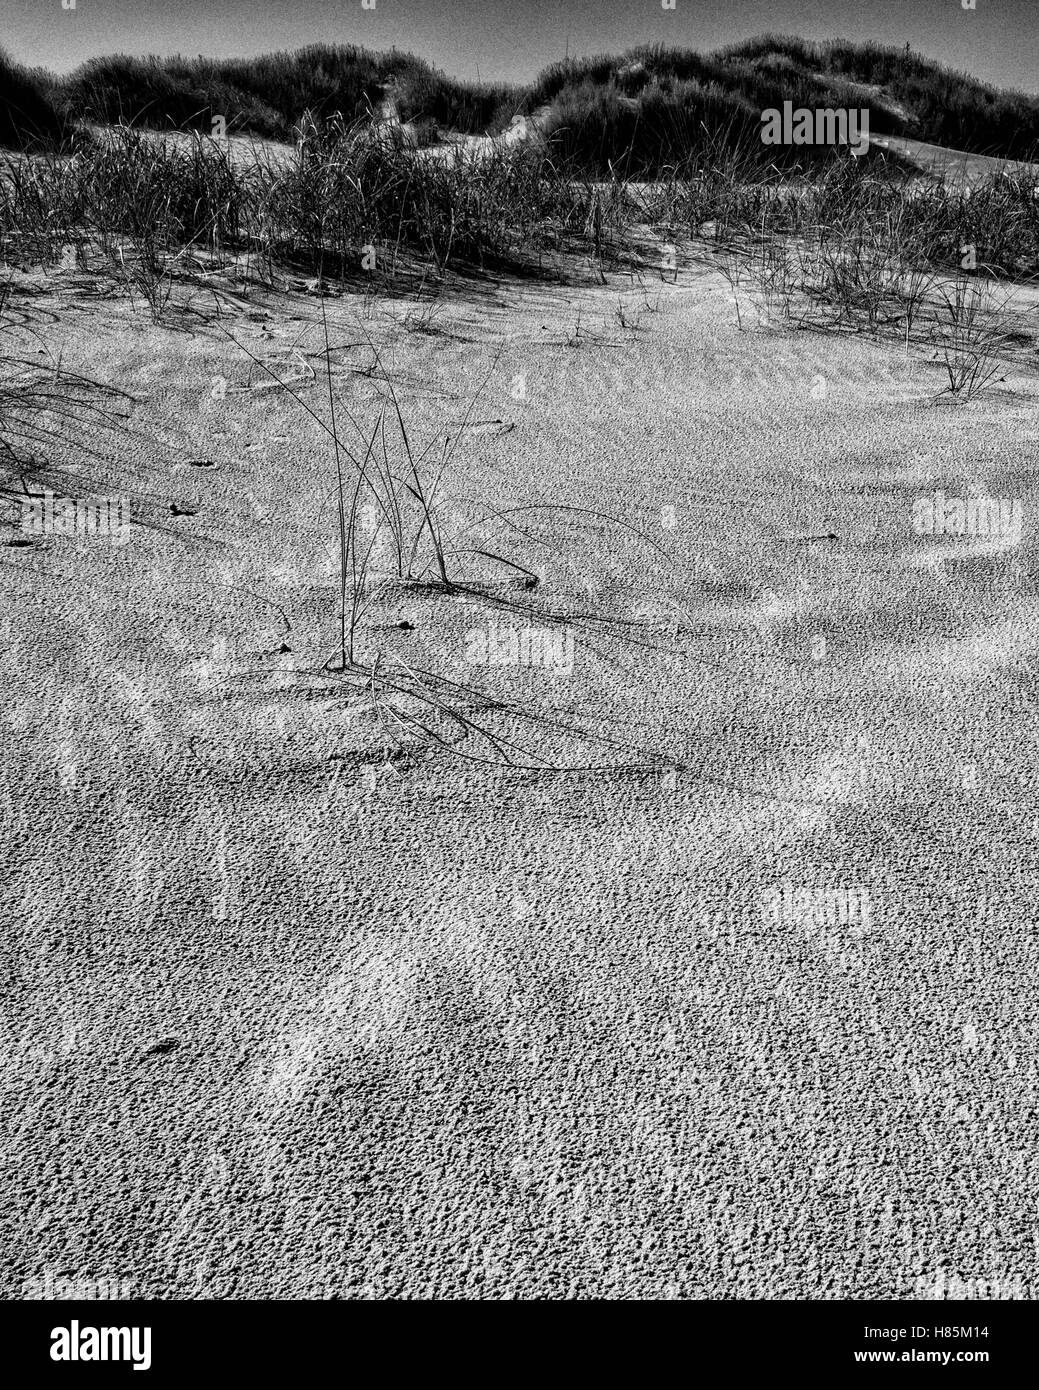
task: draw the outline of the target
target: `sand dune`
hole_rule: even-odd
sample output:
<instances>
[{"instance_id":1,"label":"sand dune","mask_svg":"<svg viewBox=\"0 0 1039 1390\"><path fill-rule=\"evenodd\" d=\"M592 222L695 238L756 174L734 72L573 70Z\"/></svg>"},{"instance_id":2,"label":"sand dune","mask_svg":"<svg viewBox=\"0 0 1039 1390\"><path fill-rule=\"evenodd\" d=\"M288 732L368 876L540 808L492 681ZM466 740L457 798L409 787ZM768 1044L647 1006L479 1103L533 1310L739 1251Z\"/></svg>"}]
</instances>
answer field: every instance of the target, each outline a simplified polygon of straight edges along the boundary
<instances>
[{"instance_id":1,"label":"sand dune","mask_svg":"<svg viewBox=\"0 0 1039 1390\"><path fill-rule=\"evenodd\" d=\"M142 1296L918 1297L946 1269L1036 1292L1031 1230L1035 1024L1036 763L1035 382L1025 371L966 406L939 400L940 368L871 342L738 330L722 278L688 272L652 288L656 306L635 331L616 327L617 290L500 287L493 302L456 296L423 333L402 301L367 309L365 325L394 371L417 438L457 421L495 359L474 429L443 482L456 532L538 574L534 590L500 588L512 571L476 553L455 560L472 588L454 596L384 583L361 625L361 648L476 686L546 722L491 712L494 729L570 772L537 773L422 754L386 762L372 704L320 668L337 643L332 451L296 402L261 381L220 327L260 355L322 347L313 296L288 295L168 332L109 299L80 314L60 279L38 287L55 312L66 362L134 394L124 456L65 462L78 488L129 493L134 526L125 546L58 536L0 551L4 625L0 667L9 750L2 783L8 992L3 1022L3 1282L15 1288L50 1266L130 1281ZM1011 550L913 533L914 500L974 485L1021 501L1025 528ZM568 626L573 664L472 665L472 634ZM807 909L769 915L768 894L779 884L869 895L864 931ZM363 346L342 346L332 366L343 406L369 420L381 397ZM349 295L325 301L332 343L357 344L362 304Z\"/></svg>"}]
</instances>

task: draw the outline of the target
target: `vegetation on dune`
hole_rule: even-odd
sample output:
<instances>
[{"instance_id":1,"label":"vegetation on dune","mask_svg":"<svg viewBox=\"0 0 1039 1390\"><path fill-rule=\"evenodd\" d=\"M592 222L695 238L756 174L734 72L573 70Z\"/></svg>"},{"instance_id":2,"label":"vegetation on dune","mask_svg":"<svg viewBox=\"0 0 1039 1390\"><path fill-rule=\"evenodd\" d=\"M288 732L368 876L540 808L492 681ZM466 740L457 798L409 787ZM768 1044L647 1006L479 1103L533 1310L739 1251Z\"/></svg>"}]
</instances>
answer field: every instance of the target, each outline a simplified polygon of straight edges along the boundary
<instances>
[{"instance_id":1,"label":"vegetation on dune","mask_svg":"<svg viewBox=\"0 0 1039 1390\"><path fill-rule=\"evenodd\" d=\"M303 265L320 275L377 281L413 266L441 274L450 266L529 266L546 255L575 250L598 266L639 259L639 241L652 229L667 238L702 237L706 225L714 241L752 231L755 236L838 242L859 227L889 248L893 259L955 272L968 245L981 274L1018 277L1039 275L1039 191L1035 174L999 175L971 188L910 180L882 156L874 163L844 157L804 178L763 163L759 146L742 147L726 134L701 145L648 184L626 180L624 168L603 182L583 175L580 162L560 160L554 144L531 143L429 159L397 130L379 130L368 122L303 117L296 150L282 154L257 145L251 152L203 136L162 138L130 126L76 139L71 151L0 159L0 245L6 258L52 264L72 247L91 245L125 269L129 254L146 293L170 260L186 248L243 256L272 279L278 265Z\"/></svg>"},{"instance_id":2,"label":"vegetation on dune","mask_svg":"<svg viewBox=\"0 0 1039 1390\"><path fill-rule=\"evenodd\" d=\"M1039 147L1039 98L996 89L907 50L839 41L819 43L767 34L710 54L656 46L639 47L619 56L601 56L555 64L544 70L526 94L525 110L551 105L550 121L554 128L583 123L582 145L590 149L605 148L615 163L630 149L633 162L643 167L652 161L655 140L660 139L662 160L666 163L674 135L695 128L701 119L712 136L726 130L744 134L753 115L755 130L760 112L790 101L794 107L869 107L871 133L900 135L969 151L1026 159ZM599 145L589 135L598 128Z\"/></svg>"},{"instance_id":3,"label":"vegetation on dune","mask_svg":"<svg viewBox=\"0 0 1039 1390\"><path fill-rule=\"evenodd\" d=\"M350 122L378 109L388 89L394 95L402 120L431 120L443 127L465 132L485 130L504 117L504 124L520 103L520 90L503 85L453 81L417 57L396 52L374 53L359 47L315 45L292 52L274 53L255 58L227 60L117 56L91 59L61 83L62 100L69 115L101 123L126 122L164 129L192 129L209 133L214 117L223 116L228 130L287 140L306 112L325 119L337 114Z\"/></svg>"},{"instance_id":4,"label":"vegetation on dune","mask_svg":"<svg viewBox=\"0 0 1039 1390\"><path fill-rule=\"evenodd\" d=\"M103 124L124 123L162 129L192 129L209 133L215 118L222 116L229 132L244 132L275 139L289 139L293 122L309 105L318 108L333 100L350 115L361 114L365 99L378 101L380 79L374 63L360 50L341 50L335 63L324 60L317 51L275 54L251 60L226 60L115 56L91 59L66 79L61 90L67 111L82 119Z\"/></svg>"},{"instance_id":5,"label":"vegetation on dune","mask_svg":"<svg viewBox=\"0 0 1039 1390\"><path fill-rule=\"evenodd\" d=\"M204 127L190 138L154 135L137 121L94 134L80 129L64 148L0 158L0 247L6 260L48 264L98 253L120 281L161 316L193 251L206 251L273 286L288 266L372 287L405 274L435 280L451 267L544 268L544 258L576 251L603 281L610 265L643 274L662 244L681 243L693 254L712 259L735 283L741 277L796 321L911 336L923 321L940 326L933 300L948 279L1039 278L1039 180L1034 169L996 175L970 188L906 175L897 160L877 149L868 161L829 148L820 167L792 164L803 152L761 144L758 101L810 102L811 64L873 78L889 94L938 70L904 53L901 67L889 51L763 39L712 58L664 49L638 49L625 60L595 59L551 68L526 103L549 98L543 139L429 156L398 128L371 122L373 100L394 99L403 115L420 122L505 121L517 94L489 87L461 88L405 56L336 49L335 62L292 55L211 67L255 83L250 98L273 126L296 108L302 71L321 104L294 117L294 150L207 138L213 89L179 88L183 121ZM120 63L150 81L179 72L198 79L202 66L150 60L102 60L80 71L113 75ZM725 61L755 75L738 96L712 79L713 65ZM858 105L863 92L842 75L826 77L828 104ZM974 301L961 294L946 315L960 325ZM888 95L890 120L909 122ZM125 97L130 87L114 80L108 92Z\"/></svg>"},{"instance_id":6,"label":"vegetation on dune","mask_svg":"<svg viewBox=\"0 0 1039 1390\"><path fill-rule=\"evenodd\" d=\"M1039 277L1039 169L1010 176L998 173L971 186L913 179L884 159L873 164L853 159L831 163L809 179L791 178L774 168L761 174L741 151L719 150L688 162L671 177L648 188L641 201L646 214L654 224L680 228L694 235L709 224L715 242L749 233L759 238L799 238L820 246L831 242L838 250L846 237L865 236L893 263L936 271L960 271L966 247L971 249L975 267L982 275L1022 279Z\"/></svg>"},{"instance_id":7,"label":"vegetation on dune","mask_svg":"<svg viewBox=\"0 0 1039 1390\"><path fill-rule=\"evenodd\" d=\"M904 118L896 118L892 133L977 153L989 153L1016 159L1031 159L1039 146L1039 97L999 90L909 50L837 40L821 43L767 34L724 51L754 62L786 61L803 71L824 71L831 76L878 89L889 107L904 109Z\"/></svg>"},{"instance_id":8,"label":"vegetation on dune","mask_svg":"<svg viewBox=\"0 0 1039 1390\"><path fill-rule=\"evenodd\" d=\"M555 157L591 176L617 176L625 178L657 178L687 164L695 152L708 148L744 151L747 165L762 170L769 166L799 167L839 157L834 148L790 147L766 147L761 143L759 114L742 101L727 99L722 93L687 82L670 91L653 83L644 89L637 100L621 93L617 88L585 85L565 88L553 102L544 122L543 133Z\"/></svg>"},{"instance_id":9,"label":"vegetation on dune","mask_svg":"<svg viewBox=\"0 0 1039 1390\"><path fill-rule=\"evenodd\" d=\"M35 146L59 143L65 136L65 123L48 96L49 75L41 72L27 69L16 63L0 48L0 146L7 148L31 148Z\"/></svg>"},{"instance_id":10,"label":"vegetation on dune","mask_svg":"<svg viewBox=\"0 0 1039 1390\"><path fill-rule=\"evenodd\" d=\"M760 155L760 165L772 162L791 168L831 161L839 153L830 147L762 145L760 112L791 102L794 107L858 107L863 104L846 83L838 79L816 79L786 63L766 63L760 67L738 58L724 59L681 50L643 48L633 50L620 59L593 59L572 65L558 65L541 76L532 102L552 93L544 130L560 154L600 174L613 167L633 176L654 176L688 158L690 151L702 146L741 148ZM895 122L883 109L871 109L871 133L892 132Z\"/></svg>"},{"instance_id":11,"label":"vegetation on dune","mask_svg":"<svg viewBox=\"0 0 1039 1390\"><path fill-rule=\"evenodd\" d=\"M467 133L497 133L509 125L511 118L523 107L523 89L513 85L456 81L431 68L417 68L396 80L396 96L399 115L405 121L433 122L440 130Z\"/></svg>"},{"instance_id":12,"label":"vegetation on dune","mask_svg":"<svg viewBox=\"0 0 1039 1390\"><path fill-rule=\"evenodd\" d=\"M1032 344L996 302L995 277L1039 277L1039 172L999 174L970 188L906 177L895 160L828 151L820 167L784 167L758 137L760 104L861 105L864 71L884 90L870 108L909 130L908 83L928 92L934 64L863 52L776 40L711 58L661 49L555 67L530 92L452 82L407 56L324 49L233 64L129 59L95 60L59 88L63 107L48 103L47 79L8 65L16 100L40 102L38 122L56 148L0 155L0 251L5 262L90 267L146 304L157 320L230 285L288 286L283 271L305 265L319 294L334 277L373 288L407 272L426 291L450 268L525 266L545 254L574 251L598 269L623 267L644 291L647 279L677 277L680 261L711 264L729 281L737 326L778 323L819 332L864 333L913 346L944 366L948 394L965 401L1004 377L1011 362L1033 366ZM464 594L466 557L490 561L534 584L533 573L470 531L458 536L442 520L444 473L470 424L479 391L462 419L417 448L390 373L370 338L371 372L389 391L376 418L364 427L337 409L326 323L327 421L267 362L239 343L245 357L299 401L332 442L339 551L339 642L325 669L370 702L388 748L398 736L480 760L535 766L535 757L491 728L484 713L537 722L525 709L365 646L361 627L373 591L375 541L388 538L398 583ZM52 448L90 446L120 422L98 384L40 364L37 347L13 335L0 291L0 486L9 500L38 489ZM428 156L397 128L372 122L373 107L389 97L405 120L457 128L505 125L516 106L549 105L543 140ZM294 149L208 138L215 115L224 115L229 129L296 136ZM87 114L112 128L63 138L62 117ZM557 622L556 611L496 598L519 612ZM1000 97L990 104L994 130L1013 104L1026 98ZM598 633L601 618L583 613L572 620L578 632ZM193 135L152 133L154 124L193 127ZM541 726L591 739L575 726L541 719ZM29 126L8 123L16 145L29 141ZM639 324L618 309L621 331L637 334ZM966 85L957 120L981 90ZM368 531L358 525L362 510L376 519ZM580 319L566 349L582 343ZM825 79L808 69L826 60Z\"/></svg>"},{"instance_id":13,"label":"vegetation on dune","mask_svg":"<svg viewBox=\"0 0 1039 1390\"><path fill-rule=\"evenodd\" d=\"M552 64L526 87L455 80L410 53L324 45L236 60L111 56L90 60L66 78L49 80L49 92L66 119L210 132L214 119L222 116L229 131L289 140L306 111L320 121L337 116L349 122L378 112L388 97L403 120L414 123L425 143L441 132L498 133L517 112L546 114L545 128L558 156L594 174L618 168L634 174L653 174L673 164L705 139L736 144L758 140L761 112L791 102L794 107L869 108L871 133L905 136L975 152L1027 159L1039 145L1039 98L999 91L910 51L836 40L824 43L767 35L709 53L655 46ZM773 148L773 156L788 165L833 157L829 150ZM44 103L48 98L46 74L29 86Z\"/></svg>"},{"instance_id":14,"label":"vegetation on dune","mask_svg":"<svg viewBox=\"0 0 1039 1390\"><path fill-rule=\"evenodd\" d=\"M228 143L200 136L165 138L125 125L77 142L73 153L0 160L0 244L6 253L39 263L54 263L68 246L93 245L123 266L129 254L145 276L185 248L247 253L254 265L273 275L276 264L299 264L319 274L378 280L416 262L440 272L450 265L495 264L527 257L582 236L595 196L593 188L572 179L536 148L495 150L485 159L460 151L448 160L428 160L396 130L379 131L366 121L318 120L303 116L297 148L287 157L256 146L250 156L235 155Z\"/></svg>"}]
</instances>

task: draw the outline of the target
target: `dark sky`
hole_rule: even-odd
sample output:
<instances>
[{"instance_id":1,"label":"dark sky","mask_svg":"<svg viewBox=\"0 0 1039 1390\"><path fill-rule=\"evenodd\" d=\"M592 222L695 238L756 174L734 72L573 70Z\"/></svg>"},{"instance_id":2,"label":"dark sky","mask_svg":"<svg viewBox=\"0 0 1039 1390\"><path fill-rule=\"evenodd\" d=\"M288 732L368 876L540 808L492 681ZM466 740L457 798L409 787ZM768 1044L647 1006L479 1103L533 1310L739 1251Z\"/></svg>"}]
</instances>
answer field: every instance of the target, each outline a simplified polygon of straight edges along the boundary
<instances>
[{"instance_id":1,"label":"dark sky","mask_svg":"<svg viewBox=\"0 0 1039 1390\"><path fill-rule=\"evenodd\" d=\"M65 72L91 55L112 52L242 56L314 42L358 43L375 49L398 47L413 51L456 76L525 80L569 49L572 54L615 52L639 43L656 42L706 49L768 31L816 38L839 37L904 45L994 84L1039 93L1039 0L977 0L975 11L963 10L962 0L675 0L675 10L664 11L660 0L375 0L375 10L363 10L361 0L75 0L75 11L64 11L60 0L3 0L2 42L21 61Z\"/></svg>"}]
</instances>

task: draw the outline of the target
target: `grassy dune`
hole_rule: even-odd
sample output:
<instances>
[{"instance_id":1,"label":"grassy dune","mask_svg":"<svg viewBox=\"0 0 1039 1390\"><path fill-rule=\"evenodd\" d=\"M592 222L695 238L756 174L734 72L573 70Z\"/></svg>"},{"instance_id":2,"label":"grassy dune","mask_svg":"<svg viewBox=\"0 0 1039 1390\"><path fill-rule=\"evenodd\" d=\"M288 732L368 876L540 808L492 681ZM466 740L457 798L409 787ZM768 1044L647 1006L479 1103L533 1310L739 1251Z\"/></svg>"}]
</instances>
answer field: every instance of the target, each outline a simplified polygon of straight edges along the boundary
<instances>
[{"instance_id":1,"label":"grassy dune","mask_svg":"<svg viewBox=\"0 0 1039 1390\"><path fill-rule=\"evenodd\" d=\"M997 90L911 51L837 41L819 43L777 35L766 35L710 53L653 46L552 64L528 85L460 81L410 53L370 51L360 47L321 45L241 59L109 56L92 58L66 77L5 68L6 110L24 107L37 131L56 136L62 121L125 122L161 129L210 131L215 118L222 117L229 131L286 140L306 113L352 120L378 113L388 96L402 119L429 130L481 134L500 132L516 113L547 112L546 126L561 156L578 158L587 171L613 167L657 171L702 137L737 143L756 131L759 112L791 100L795 106L870 106L872 131L1007 158L1029 158L1039 144L1039 98ZM18 130L0 116L0 140L12 141Z\"/></svg>"},{"instance_id":2,"label":"grassy dune","mask_svg":"<svg viewBox=\"0 0 1039 1390\"><path fill-rule=\"evenodd\" d=\"M127 121L163 129L192 129L209 133L214 117L223 116L230 131L284 139L291 138L295 127L307 111L326 119L338 115L350 121L378 110L388 89L392 90L401 119L432 122L439 126L468 133L483 132L507 120L520 105L520 89L501 84L466 83L450 79L419 58L398 52L376 53L360 48L316 45L289 53L275 53L251 59L227 60L113 56L90 60L57 85L57 98L68 115L101 123Z\"/></svg>"},{"instance_id":3,"label":"grassy dune","mask_svg":"<svg viewBox=\"0 0 1039 1390\"><path fill-rule=\"evenodd\" d=\"M549 128L560 133L563 146L599 167L609 160L648 170L674 161L700 129L735 146L758 133L759 112L789 100L797 107L869 107L873 133L897 135L980 153L1028 159L1039 145L1039 99L1018 93L1001 92L918 54L873 44L821 43L767 34L710 54L653 46L634 49L622 56L604 56L555 64L540 75L527 95L527 110L550 104Z\"/></svg>"},{"instance_id":4,"label":"grassy dune","mask_svg":"<svg viewBox=\"0 0 1039 1390\"><path fill-rule=\"evenodd\" d=\"M49 75L40 71L31 71L16 63L0 48L0 148L33 148L60 144L67 134L66 123L48 93Z\"/></svg>"}]
</instances>

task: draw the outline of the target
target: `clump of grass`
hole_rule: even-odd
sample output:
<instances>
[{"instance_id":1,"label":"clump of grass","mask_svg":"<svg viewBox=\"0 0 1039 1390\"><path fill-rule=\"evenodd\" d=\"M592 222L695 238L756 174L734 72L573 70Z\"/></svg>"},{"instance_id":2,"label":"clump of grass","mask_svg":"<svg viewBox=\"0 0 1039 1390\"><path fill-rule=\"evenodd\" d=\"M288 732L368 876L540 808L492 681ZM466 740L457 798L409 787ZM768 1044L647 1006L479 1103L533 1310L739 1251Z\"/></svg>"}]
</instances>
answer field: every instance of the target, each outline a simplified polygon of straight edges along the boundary
<instances>
[{"instance_id":1,"label":"clump of grass","mask_svg":"<svg viewBox=\"0 0 1039 1390\"><path fill-rule=\"evenodd\" d=\"M457 164L428 160L415 150L400 127L375 128L365 121L346 122L337 116L322 124L309 115L302 124L295 156L288 167L280 171L267 164L260 236L276 254L301 256L340 275L357 275L365 246L374 250L376 262L395 266L401 253L411 253L441 271L454 261L478 260L492 248L476 199L465 196Z\"/></svg>"},{"instance_id":2,"label":"clump of grass","mask_svg":"<svg viewBox=\"0 0 1039 1390\"><path fill-rule=\"evenodd\" d=\"M626 620L617 625L595 615L548 611L542 615L454 572L454 558L475 555L523 575L522 589L533 588L537 577L514 561L487 549L482 540L449 533L440 516L439 504L448 467L461 444L497 358L450 435L438 434L419 449L405 420L405 406L376 346L365 334L388 398L371 423L364 427L335 397L331 371L328 375L327 415L312 407L269 367L243 347L254 363L283 385L330 440L334 464L339 566L339 630L336 648L323 670L361 698L373 717L384 758L406 760L416 752L439 749L471 763L557 772L569 769L501 730L501 722L538 731L557 745L561 736L638 759L622 769L643 774L675 763L668 755L639 746L627 736L585 729L555 714L537 710L407 661L399 652L362 640L364 619L384 576L371 574L372 557L380 527L392 536L398 580L436 593L452 595L560 625L572 622L584 633L611 631L640 646L641 636L632 637ZM377 511L378 523L364 536L358 522L364 509ZM511 516L492 508L489 512L522 536L528 533ZM579 764L584 771L620 770L617 765ZM328 326L322 314L325 356L330 357ZM614 520L599 512L587 511L597 525ZM639 534L629 522L617 521L619 528ZM564 510L580 515L584 509L567 505Z\"/></svg>"},{"instance_id":3,"label":"clump of grass","mask_svg":"<svg viewBox=\"0 0 1039 1390\"><path fill-rule=\"evenodd\" d=\"M590 244L600 259L623 212L617 191L604 201L592 184L576 182L540 150L499 146L480 156L459 149L446 159L430 159L411 145L401 128L308 115L301 122L295 152L281 154L257 147L233 152L227 143L196 135L175 141L124 125L78 143L74 151L31 160L11 156L0 162L0 233L7 248L46 264L72 239L92 240L113 263L130 253L147 299L178 250L188 248L250 254L268 267L302 262L320 275L383 280L424 268L439 276L452 266L529 264L533 257L579 243Z\"/></svg>"},{"instance_id":4,"label":"clump of grass","mask_svg":"<svg viewBox=\"0 0 1039 1390\"><path fill-rule=\"evenodd\" d=\"M496 358L453 433L436 434L421 448L414 439L391 375L369 334L361 329L373 357L373 377L384 383L389 397L371 427L364 426L334 399L332 372L328 371L328 410L326 419L308 405L274 369L243 348L252 361L288 391L331 441L335 463L340 575L340 667L345 670L357 665L356 638L359 620L367 604L367 587L372 555L382 532L391 539L397 578L404 583L436 584L446 592L455 589L455 577L449 572L450 542L441 515L444 481L461 445L487 381L498 363ZM377 519L369 537L360 535L359 520L363 511ZM327 325L322 304L326 364L330 353ZM344 418L351 428L347 433L341 424Z\"/></svg>"},{"instance_id":5,"label":"clump of grass","mask_svg":"<svg viewBox=\"0 0 1039 1390\"><path fill-rule=\"evenodd\" d=\"M705 225L711 228L710 240L718 247L750 233L765 238L792 238L818 247L827 242L847 250L848 237L857 239L859 263L849 284L861 283L871 275L877 253L894 265L958 271L964 246L972 247L979 272L1011 278L1027 278L1039 273L1039 171L995 175L970 186L923 180L886 155L870 161L840 159L805 177L762 163L756 150L733 155L709 145L643 193L644 214L654 222L702 238Z\"/></svg>"},{"instance_id":6,"label":"clump of grass","mask_svg":"<svg viewBox=\"0 0 1039 1390\"><path fill-rule=\"evenodd\" d=\"M951 366L954 394L979 389L1005 336L995 325L995 315L978 307L989 298L987 288L966 289L961 258L971 252L971 277L983 283L997 277L1028 280L1039 270L1039 182L1032 172L994 175L971 188L910 178L899 166L848 161L830 166L814 179L792 178L774 168L754 176L717 157L709 166L697 160L648 193L643 206L670 231L677 220L686 220L686 231L707 244L708 256L732 286L739 327L743 326L738 290L747 288L762 298L769 311L799 327L900 336L908 349L915 335L937 344ZM969 365L977 349L983 364L977 376Z\"/></svg>"},{"instance_id":7,"label":"clump of grass","mask_svg":"<svg viewBox=\"0 0 1039 1390\"><path fill-rule=\"evenodd\" d=\"M939 319L940 345L951 394L966 402L996 379L1002 368L1001 358L1005 336L995 309L991 287L983 281L962 276L956 279L951 287L943 287L941 293L942 304Z\"/></svg>"},{"instance_id":8,"label":"clump of grass","mask_svg":"<svg viewBox=\"0 0 1039 1390\"><path fill-rule=\"evenodd\" d=\"M79 136L69 150L26 159L10 155L0 161L0 234L8 248L48 264L69 241L88 239L111 261L125 260L127 243L146 276L160 275L169 256L187 246L213 249L241 244L254 187L248 174L233 167L225 147L197 136L186 146L174 147L125 125L95 138Z\"/></svg>"},{"instance_id":9,"label":"clump of grass","mask_svg":"<svg viewBox=\"0 0 1039 1390\"><path fill-rule=\"evenodd\" d=\"M522 105L523 89L513 84L458 81L447 77L439 70L417 66L398 74L395 80L396 100L400 118L405 121L431 123L435 128L469 134L501 132Z\"/></svg>"}]
</instances>

